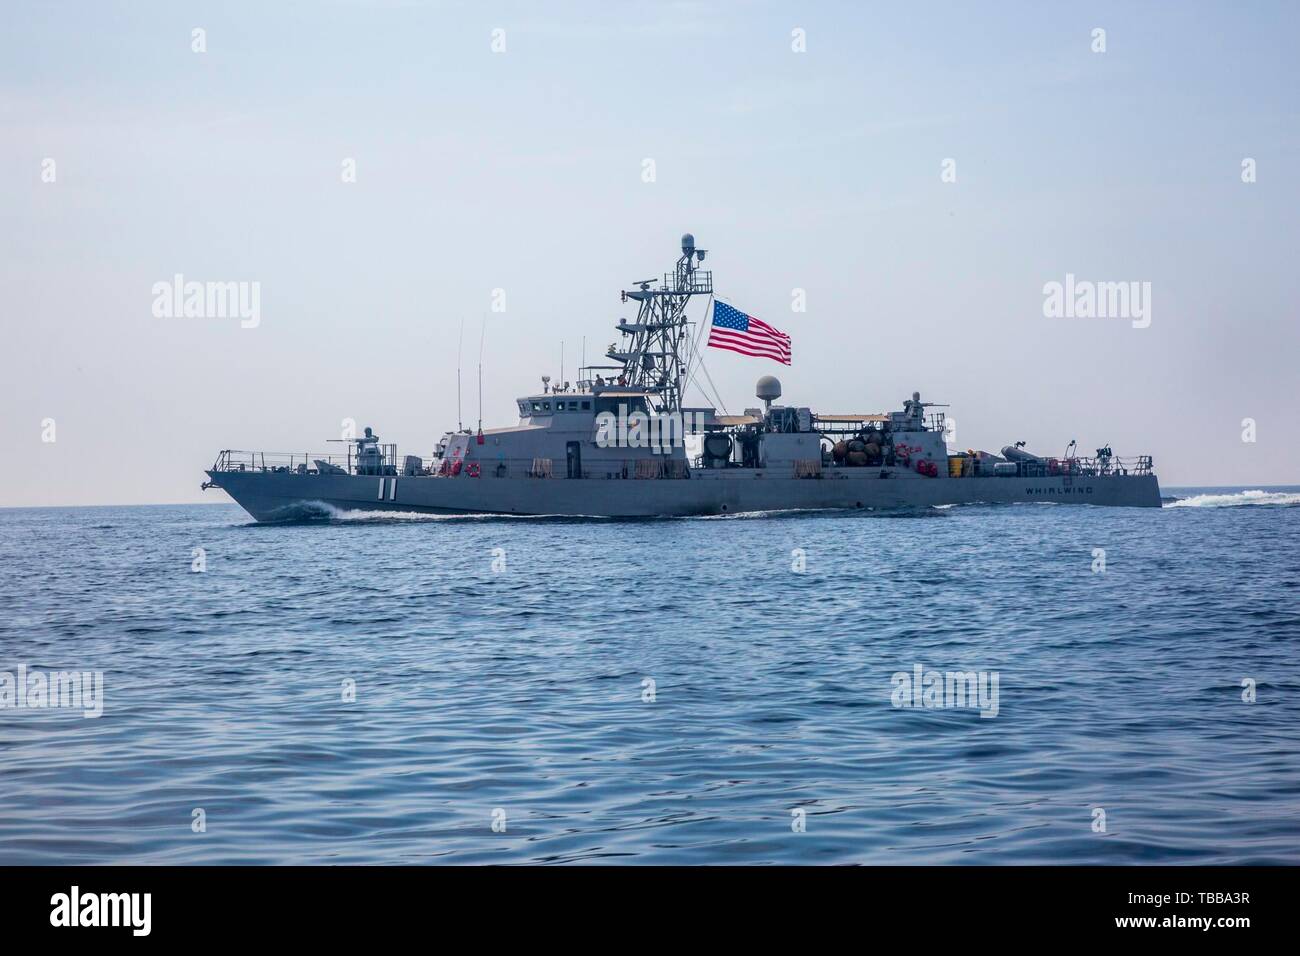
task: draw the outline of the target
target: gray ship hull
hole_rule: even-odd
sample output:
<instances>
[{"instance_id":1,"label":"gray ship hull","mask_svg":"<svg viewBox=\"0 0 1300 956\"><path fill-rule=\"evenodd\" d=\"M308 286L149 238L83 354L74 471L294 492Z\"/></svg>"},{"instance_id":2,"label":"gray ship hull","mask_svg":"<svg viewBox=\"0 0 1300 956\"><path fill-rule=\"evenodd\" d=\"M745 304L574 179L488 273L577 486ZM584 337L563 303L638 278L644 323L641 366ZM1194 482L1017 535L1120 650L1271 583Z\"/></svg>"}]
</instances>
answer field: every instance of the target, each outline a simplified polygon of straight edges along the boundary
<instances>
[{"instance_id":1,"label":"gray ship hull","mask_svg":"<svg viewBox=\"0 0 1300 956\"><path fill-rule=\"evenodd\" d=\"M298 520L335 511L383 511L451 514L553 515L607 517L681 516L811 509L888 509L971 503L1051 502L1134 507L1160 507L1158 479L1153 475L924 478L904 472L882 479L874 469L831 469L818 478L777 477L763 471L695 470L687 479L594 479L328 475L246 471L210 471L208 476L258 521Z\"/></svg>"},{"instance_id":2,"label":"gray ship hull","mask_svg":"<svg viewBox=\"0 0 1300 956\"><path fill-rule=\"evenodd\" d=\"M296 520L336 512L403 512L639 518L813 510L920 508L965 503L1047 502L1158 508L1162 499L1149 455L1120 459L1105 445L1092 457L1080 456L1073 440L1062 458L1035 456L1019 441L1000 456L972 449L949 453L950 422L916 391L895 411L818 413L810 406L780 404L782 385L770 374L757 379L754 395L764 406L735 415L710 407L685 407L683 398L703 360L687 309L692 298L708 296L714 311L708 344L790 365L789 336L738 310L713 301L712 272L701 268L706 253L688 232L674 270L621 291L620 303L635 303L636 319L620 318L615 327L620 337L604 354L613 365L582 365L576 383L541 375L542 390L517 397L518 424L508 427L444 432L427 464L419 455L400 456L368 426L361 436L345 433L346 456L267 452L221 450L204 487L221 487L258 521ZM686 446L693 435L700 447L688 456Z\"/></svg>"}]
</instances>

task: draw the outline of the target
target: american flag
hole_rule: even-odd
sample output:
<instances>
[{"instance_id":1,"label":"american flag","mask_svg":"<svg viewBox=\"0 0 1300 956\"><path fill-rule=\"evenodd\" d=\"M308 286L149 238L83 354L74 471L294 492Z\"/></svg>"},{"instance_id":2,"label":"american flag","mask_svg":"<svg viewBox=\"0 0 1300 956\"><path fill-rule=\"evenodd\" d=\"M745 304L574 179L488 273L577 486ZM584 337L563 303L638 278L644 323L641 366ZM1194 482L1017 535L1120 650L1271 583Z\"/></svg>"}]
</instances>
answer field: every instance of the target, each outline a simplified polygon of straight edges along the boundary
<instances>
[{"instance_id":1,"label":"american flag","mask_svg":"<svg viewBox=\"0 0 1300 956\"><path fill-rule=\"evenodd\" d=\"M713 318L707 345L751 356L770 358L786 365L791 365L791 341L790 336L749 315L721 302L715 301L713 307Z\"/></svg>"}]
</instances>

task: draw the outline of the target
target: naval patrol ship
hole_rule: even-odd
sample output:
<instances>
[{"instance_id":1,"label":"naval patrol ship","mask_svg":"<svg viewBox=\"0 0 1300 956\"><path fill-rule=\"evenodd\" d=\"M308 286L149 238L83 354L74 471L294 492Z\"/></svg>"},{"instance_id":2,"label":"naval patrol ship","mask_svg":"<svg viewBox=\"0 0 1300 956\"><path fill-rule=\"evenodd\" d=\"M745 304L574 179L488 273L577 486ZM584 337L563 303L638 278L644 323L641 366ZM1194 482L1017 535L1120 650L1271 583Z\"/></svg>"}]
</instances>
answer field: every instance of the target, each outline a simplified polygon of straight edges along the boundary
<instances>
[{"instance_id":1,"label":"naval patrol ship","mask_svg":"<svg viewBox=\"0 0 1300 956\"><path fill-rule=\"evenodd\" d=\"M622 301L637 304L637 317L615 325L621 338L605 354L612 364L581 367L573 384L542 377L542 391L517 398L519 422L510 427L445 432L428 462L418 455L402 456L370 429L345 443L344 454L285 454L221 450L202 488L221 487L257 521L299 520L351 511L401 511L453 515L483 514L624 517L715 515L809 509L887 509L970 503L1049 502L1158 508L1162 500L1150 456L1119 458L1106 446L1090 457L1078 455L1074 441L1059 458L1031 454L1018 441L995 452L947 449L945 416L914 392L898 410L881 413L818 413L809 407L780 404L782 386L772 375L759 378L755 395L763 404L735 416L711 407L686 407L683 396L701 368L701 352L686 307L698 296L713 304L712 273L701 268L706 254L687 233L674 270L621 293Z\"/></svg>"}]
</instances>

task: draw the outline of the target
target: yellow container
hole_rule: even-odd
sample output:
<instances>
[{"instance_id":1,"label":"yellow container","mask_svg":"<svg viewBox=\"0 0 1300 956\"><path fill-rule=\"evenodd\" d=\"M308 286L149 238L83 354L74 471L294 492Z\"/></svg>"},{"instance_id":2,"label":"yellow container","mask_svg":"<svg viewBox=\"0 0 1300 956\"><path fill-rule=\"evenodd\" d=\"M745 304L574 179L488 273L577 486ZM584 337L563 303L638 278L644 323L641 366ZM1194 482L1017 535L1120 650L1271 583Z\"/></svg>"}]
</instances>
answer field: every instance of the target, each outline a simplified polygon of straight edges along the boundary
<instances>
[{"instance_id":1,"label":"yellow container","mask_svg":"<svg viewBox=\"0 0 1300 956\"><path fill-rule=\"evenodd\" d=\"M959 455L948 457L949 467L949 476L955 478L962 477L963 465L964 457Z\"/></svg>"}]
</instances>

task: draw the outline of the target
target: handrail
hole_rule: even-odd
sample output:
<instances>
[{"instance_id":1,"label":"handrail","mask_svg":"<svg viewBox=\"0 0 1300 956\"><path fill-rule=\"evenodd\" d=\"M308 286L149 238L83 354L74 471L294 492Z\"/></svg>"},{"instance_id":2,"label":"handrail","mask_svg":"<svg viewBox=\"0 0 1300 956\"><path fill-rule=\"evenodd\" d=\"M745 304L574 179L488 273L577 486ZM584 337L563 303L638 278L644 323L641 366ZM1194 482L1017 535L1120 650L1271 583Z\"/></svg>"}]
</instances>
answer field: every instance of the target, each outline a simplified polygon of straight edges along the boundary
<instances>
[{"instance_id":1,"label":"handrail","mask_svg":"<svg viewBox=\"0 0 1300 956\"><path fill-rule=\"evenodd\" d=\"M663 281L661 290L650 290L676 294L708 294L712 292L712 274L710 270L697 270L684 274L664 273Z\"/></svg>"},{"instance_id":2,"label":"handrail","mask_svg":"<svg viewBox=\"0 0 1300 956\"><path fill-rule=\"evenodd\" d=\"M277 453L227 449L220 452L210 471L217 472L255 472L315 475L321 473L317 461L336 467L348 475L357 474L356 456L325 453ZM1016 472L1002 477L1060 477L1149 476L1153 470L1152 455L1141 455L1132 457L1049 459L1017 463ZM665 474L675 472L680 466L668 464L666 459L657 456L649 458L583 461L583 478L632 478L637 476L638 461L660 461ZM480 460L481 478L539 476L536 457L511 457ZM384 454L383 474L400 476L404 469L398 465L394 445L392 454ZM562 480L566 475L565 459L554 457L549 477ZM421 474L437 477L443 460L425 461ZM976 473L987 478L996 474L990 465L982 465ZM703 466L702 456L696 456L691 464L697 470ZM827 466L856 469L864 466Z\"/></svg>"},{"instance_id":3,"label":"handrail","mask_svg":"<svg viewBox=\"0 0 1300 956\"><path fill-rule=\"evenodd\" d=\"M310 475L322 474L315 463L321 461L344 470L349 475L356 475L356 457L324 453L277 453L227 449L220 452L211 469L215 472L247 472ZM605 461L583 461L582 478L638 478L638 467L642 469L641 477L649 476L645 470L653 465L655 474L666 478L689 477L689 466L685 460L656 456L648 458L634 458ZM566 460L562 457L541 460L552 462L549 471L538 467L539 458L510 457L479 460L479 476L484 479L498 477L544 477L563 480L567 476ZM434 477L455 477L468 476L462 468L454 468L464 459L436 459L425 462L420 475ZM400 478L404 469L396 468L384 472ZM638 466L638 462L648 462L652 464Z\"/></svg>"},{"instance_id":4,"label":"handrail","mask_svg":"<svg viewBox=\"0 0 1300 956\"><path fill-rule=\"evenodd\" d=\"M300 453L265 452L248 450L226 449L219 452L211 470L219 472L238 471L281 472L316 471L316 462L321 461L351 473L355 457L349 454L304 452ZM386 457L385 464L391 464Z\"/></svg>"},{"instance_id":5,"label":"handrail","mask_svg":"<svg viewBox=\"0 0 1300 956\"><path fill-rule=\"evenodd\" d=\"M1029 462L1019 462L1017 477L1067 477L1080 476L1084 477L1138 475L1150 475L1153 469L1153 459L1149 454L1129 457L1112 456L1104 457L1045 458Z\"/></svg>"}]
</instances>

